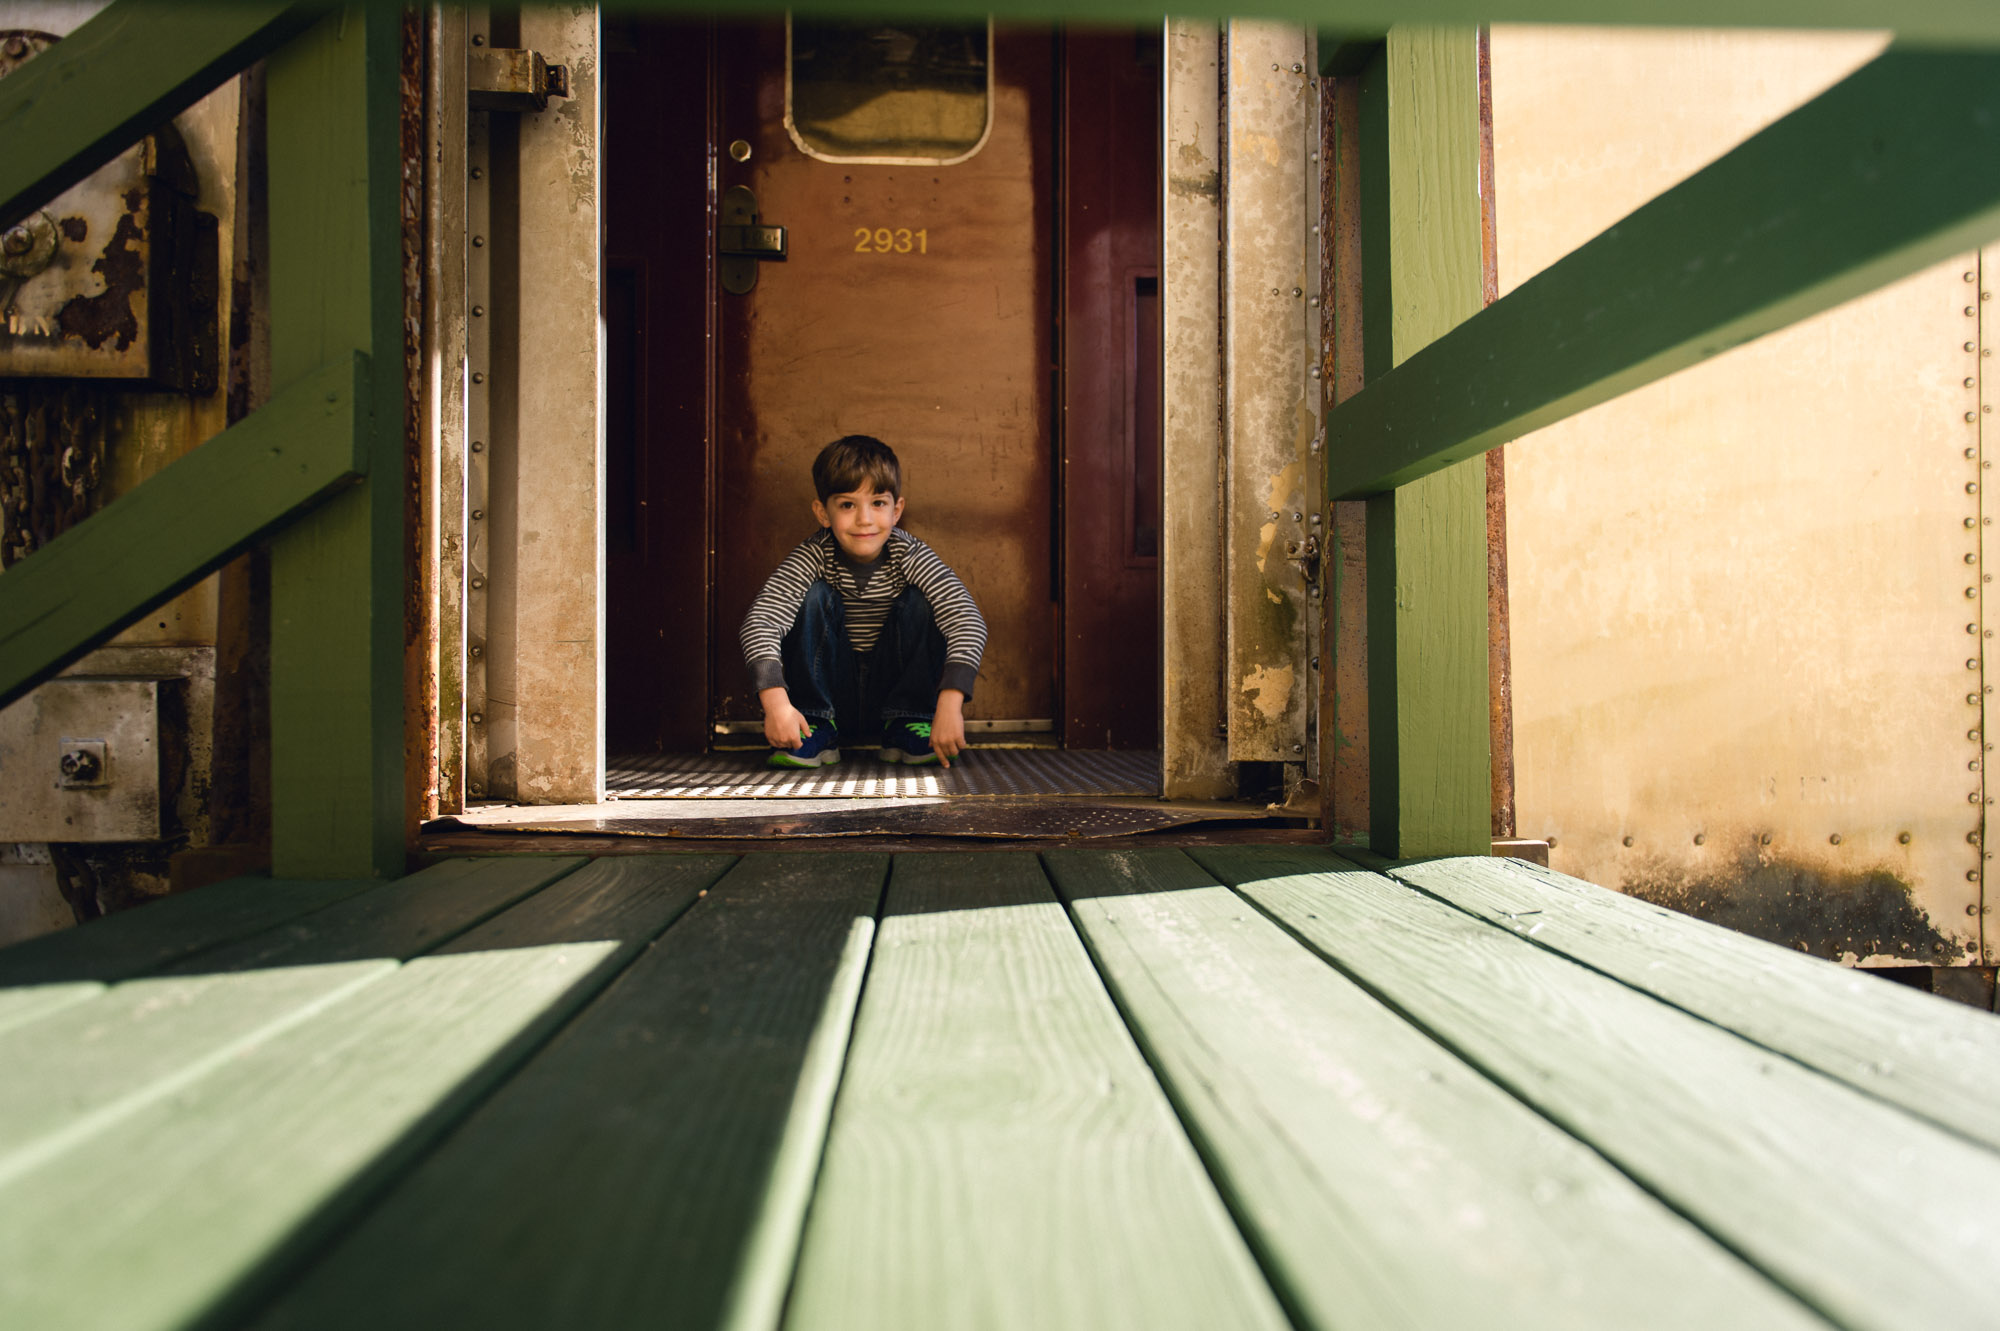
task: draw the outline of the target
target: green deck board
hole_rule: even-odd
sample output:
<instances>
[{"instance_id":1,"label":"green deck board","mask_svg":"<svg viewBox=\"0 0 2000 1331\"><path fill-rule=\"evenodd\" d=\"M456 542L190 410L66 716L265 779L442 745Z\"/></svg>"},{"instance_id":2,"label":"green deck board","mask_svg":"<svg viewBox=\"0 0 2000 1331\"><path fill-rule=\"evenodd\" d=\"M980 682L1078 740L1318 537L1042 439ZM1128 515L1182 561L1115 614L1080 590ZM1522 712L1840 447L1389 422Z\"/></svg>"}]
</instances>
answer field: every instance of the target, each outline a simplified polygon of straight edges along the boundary
<instances>
[{"instance_id":1,"label":"green deck board","mask_svg":"<svg viewBox=\"0 0 2000 1331\"><path fill-rule=\"evenodd\" d=\"M1834 1321L1854 1329L1995 1324L1993 1271L2000 1270L2000 1156L1847 1086L1403 885L1314 849L1200 849L1194 858L1410 1019Z\"/></svg>"},{"instance_id":2,"label":"green deck board","mask_svg":"<svg viewBox=\"0 0 2000 1331\"><path fill-rule=\"evenodd\" d=\"M1711 924L1522 862L1480 857L1397 866L1391 874L1501 927L1532 936L1536 942L1978 1141L2000 1149L2000 1023L1990 1015Z\"/></svg>"},{"instance_id":3,"label":"green deck board","mask_svg":"<svg viewBox=\"0 0 2000 1331\"><path fill-rule=\"evenodd\" d=\"M479 1326L483 1328L770 1327L783 1299L875 926L888 857L753 853L712 887L708 895L342 1240L254 1321L259 1328ZM687 857L618 858L635 875L692 878Z\"/></svg>"},{"instance_id":4,"label":"green deck board","mask_svg":"<svg viewBox=\"0 0 2000 1331\"><path fill-rule=\"evenodd\" d=\"M520 907L532 929L505 914L455 939L447 952L417 958L132 1111L86 1149L59 1153L0 1187L0 1325L142 1331L228 1316L348 1220L357 1206L426 1149L436 1137L609 980L681 903L666 899L639 906L595 880L622 874L616 865L581 872L548 890L558 895Z\"/></svg>"},{"instance_id":5,"label":"green deck board","mask_svg":"<svg viewBox=\"0 0 2000 1331\"><path fill-rule=\"evenodd\" d=\"M1114 995L1198 1142L1226 1198L1301 1327L1346 1331L1386 1328L1806 1328L1827 1324L1647 1194L1594 1152L1547 1122L1390 1011L1177 850L1049 852L1044 860Z\"/></svg>"},{"instance_id":6,"label":"green deck board","mask_svg":"<svg viewBox=\"0 0 2000 1331\"><path fill-rule=\"evenodd\" d=\"M84 980L112 982L171 963L200 949L234 941L381 885L373 879L309 881L240 877L169 896L117 914L0 949L0 987L11 988Z\"/></svg>"},{"instance_id":7,"label":"green deck board","mask_svg":"<svg viewBox=\"0 0 2000 1331\"><path fill-rule=\"evenodd\" d=\"M226 945L196 952L162 970L167 975L201 974L379 958L405 959L435 948L588 862L583 858L531 856L451 859L403 879L383 883L322 909Z\"/></svg>"},{"instance_id":8,"label":"green deck board","mask_svg":"<svg viewBox=\"0 0 2000 1331\"><path fill-rule=\"evenodd\" d=\"M971 1328L1278 1329L1284 1318L1031 854L898 855L787 1313L787 1326L803 1331Z\"/></svg>"}]
</instances>

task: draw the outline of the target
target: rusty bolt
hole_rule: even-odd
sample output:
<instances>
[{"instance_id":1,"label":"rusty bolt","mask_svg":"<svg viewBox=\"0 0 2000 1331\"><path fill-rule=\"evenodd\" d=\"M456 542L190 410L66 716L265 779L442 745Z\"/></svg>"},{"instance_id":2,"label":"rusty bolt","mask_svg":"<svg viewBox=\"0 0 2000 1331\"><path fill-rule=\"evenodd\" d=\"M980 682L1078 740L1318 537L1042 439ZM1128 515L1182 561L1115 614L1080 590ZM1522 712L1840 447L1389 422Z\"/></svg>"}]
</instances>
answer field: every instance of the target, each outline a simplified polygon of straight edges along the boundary
<instances>
[{"instance_id":1,"label":"rusty bolt","mask_svg":"<svg viewBox=\"0 0 2000 1331\"><path fill-rule=\"evenodd\" d=\"M1969 494L1978 494L1978 482L1966 483L1965 492Z\"/></svg>"},{"instance_id":2,"label":"rusty bolt","mask_svg":"<svg viewBox=\"0 0 2000 1331\"><path fill-rule=\"evenodd\" d=\"M1965 594L1968 599L1976 598L1977 594L1977 587L1967 587Z\"/></svg>"},{"instance_id":3,"label":"rusty bolt","mask_svg":"<svg viewBox=\"0 0 2000 1331\"><path fill-rule=\"evenodd\" d=\"M1319 297L1316 296L1309 299L1309 306L1316 308L1321 304Z\"/></svg>"},{"instance_id":4,"label":"rusty bolt","mask_svg":"<svg viewBox=\"0 0 2000 1331\"><path fill-rule=\"evenodd\" d=\"M1967 834L1966 839L1968 843L1975 846L1979 845L1981 841L1981 837L1979 832L1976 830Z\"/></svg>"},{"instance_id":5,"label":"rusty bolt","mask_svg":"<svg viewBox=\"0 0 2000 1331\"><path fill-rule=\"evenodd\" d=\"M477 659L483 657L483 646L474 645L468 649L468 653L472 658Z\"/></svg>"},{"instance_id":6,"label":"rusty bolt","mask_svg":"<svg viewBox=\"0 0 2000 1331\"><path fill-rule=\"evenodd\" d=\"M1304 751L1304 745L1300 743L1295 743L1292 747L1292 751L1296 754L1302 754Z\"/></svg>"},{"instance_id":7,"label":"rusty bolt","mask_svg":"<svg viewBox=\"0 0 2000 1331\"><path fill-rule=\"evenodd\" d=\"M1980 771L1980 760L1976 758L1968 762L1968 770L1975 772Z\"/></svg>"},{"instance_id":8,"label":"rusty bolt","mask_svg":"<svg viewBox=\"0 0 2000 1331\"><path fill-rule=\"evenodd\" d=\"M1963 452L1964 457L1969 460L1977 458L1977 448L1966 448Z\"/></svg>"},{"instance_id":9,"label":"rusty bolt","mask_svg":"<svg viewBox=\"0 0 2000 1331\"><path fill-rule=\"evenodd\" d=\"M1302 64L1295 62L1292 67L1292 72L1297 73L1302 72L1303 68Z\"/></svg>"},{"instance_id":10,"label":"rusty bolt","mask_svg":"<svg viewBox=\"0 0 2000 1331\"><path fill-rule=\"evenodd\" d=\"M62 754L59 764L62 777L69 782L82 784L96 781L101 773L102 765L98 755L83 748Z\"/></svg>"},{"instance_id":11,"label":"rusty bolt","mask_svg":"<svg viewBox=\"0 0 2000 1331\"><path fill-rule=\"evenodd\" d=\"M1976 869L1966 871L1966 877L1968 881L1977 882L1980 876L1980 871ZM1971 913L1969 908L1968 913Z\"/></svg>"},{"instance_id":12,"label":"rusty bolt","mask_svg":"<svg viewBox=\"0 0 2000 1331\"><path fill-rule=\"evenodd\" d=\"M1969 529L1973 529L1977 527L1977 520L1971 516L1964 519L1963 525Z\"/></svg>"},{"instance_id":13,"label":"rusty bolt","mask_svg":"<svg viewBox=\"0 0 2000 1331\"><path fill-rule=\"evenodd\" d=\"M483 520L485 514L483 509L476 508L471 511L470 515L473 521Z\"/></svg>"},{"instance_id":14,"label":"rusty bolt","mask_svg":"<svg viewBox=\"0 0 2000 1331\"><path fill-rule=\"evenodd\" d=\"M475 166L470 169L469 175L471 179L477 180L483 178L483 168Z\"/></svg>"},{"instance_id":15,"label":"rusty bolt","mask_svg":"<svg viewBox=\"0 0 2000 1331\"><path fill-rule=\"evenodd\" d=\"M471 313L473 317L483 317L485 312L483 306L475 303L471 308Z\"/></svg>"},{"instance_id":16,"label":"rusty bolt","mask_svg":"<svg viewBox=\"0 0 2000 1331\"><path fill-rule=\"evenodd\" d=\"M1976 422L1977 418L1977 413L1972 411L1968 411L1964 413L1963 418L1965 422L1970 423Z\"/></svg>"},{"instance_id":17,"label":"rusty bolt","mask_svg":"<svg viewBox=\"0 0 2000 1331\"><path fill-rule=\"evenodd\" d=\"M470 581L470 585L473 590L482 590L485 586L485 581L483 577L473 577Z\"/></svg>"},{"instance_id":18,"label":"rusty bolt","mask_svg":"<svg viewBox=\"0 0 2000 1331\"><path fill-rule=\"evenodd\" d=\"M1966 632L1971 635L1977 635L1979 631L1979 626L1975 623L1968 623L1966 627Z\"/></svg>"},{"instance_id":19,"label":"rusty bolt","mask_svg":"<svg viewBox=\"0 0 2000 1331\"><path fill-rule=\"evenodd\" d=\"M484 46L486 40L483 34L474 34L471 39L474 46Z\"/></svg>"},{"instance_id":20,"label":"rusty bolt","mask_svg":"<svg viewBox=\"0 0 2000 1331\"><path fill-rule=\"evenodd\" d=\"M1294 287L1291 294L1295 299L1303 295L1303 290L1299 287Z\"/></svg>"},{"instance_id":21,"label":"rusty bolt","mask_svg":"<svg viewBox=\"0 0 2000 1331\"><path fill-rule=\"evenodd\" d=\"M1552 849L1558 846L1558 841L1556 837L1552 835L1547 838L1547 843Z\"/></svg>"},{"instance_id":22,"label":"rusty bolt","mask_svg":"<svg viewBox=\"0 0 2000 1331\"><path fill-rule=\"evenodd\" d=\"M1968 341L1963 344L1963 350L1967 352L1974 352L1977 348L1975 342Z\"/></svg>"},{"instance_id":23,"label":"rusty bolt","mask_svg":"<svg viewBox=\"0 0 2000 1331\"><path fill-rule=\"evenodd\" d=\"M1772 842L1772 838L1771 834L1767 832L1760 835L1759 842L1760 845L1769 846Z\"/></svg>"},{"instance_id":24,"label":"rusty bolt","mask_svg":"<svg viewBox=\"0 0 2000 1331\"><path fill-rule=\"evenodd\" d=\"M1898 839L1899 844L1909 845L1912 840L1912 833L1905 831L1899 834Z\"/></svg>"},{"instance_id":25,"label":"rusty bolt","mask_svg":"<svg viewBox=\"0 0 2000 1331\"><path fill-rule=\"evenodd\" d=\"M1979 908L1977 903L1968 903L1965 908L1965 913L1969 916L1977 915ZM1969 881L1976 881L1977 877L1977 871L1968 871L1967 877Z\"/></svg>"},{"instance_id":26,"label":"rusty bolt","mask_svg":"<svg viewBox=\"0 0 2000 1331\"><path fill-rule=\"evenodd\" d=\"M1976 387L1976 378L1968 376L1963 381L1963 386L1968 389Z\"/></svg>"},{"instance_id":27,"label":"rusty bolt","mask_svg":"<svg viewBox=\"0 0 2000 1331\"><path fill-rule=\"evenodd\" d=\"M4 239L0 239L0 248L9 256L20 256L28 253L34 248L34 237L26 227L16 226L5 233Z\"/></svg>"},{"instance_id":28,"label":"rusty bolt","mask_svg":"<svg viewBox=\"0 0 2000 1331\"><path fill-rule=\"evenodd\" d=\"M1296 522L1303 520L1304 516L1301 511L1295 511L1292 515L1292 520Z\"/></svg>"},{"instance_id":29,"label":"rusty bolt","mask_svg":"<svg viewBox=\"0 0 2000 1331\"><path fill-rule=\"evenodd\" d=\"M1968 802L1976 804L1981 800L1978 792L1968 792Z\"/></svg>"},{"instance_id":30,"label":"rusty bolt","mask_svg":"<svg viewBox=\"0 0 2000 1331\"><path fill-rule=\"evenodd\" d=\"M474 725L479 725L483 724L483 714L479 712L474 712L469 715L469 721Z\"/></svg>"},{"instance_id":31,"label":"rusty bolt","mask_svg":"<svg viewBox=\"0 0 2000 1331\"><path fill-rule=\"evenodd\" d=\"M1697 833L1693 839L1695 845L1700 846L1705 844L1705 834Z\"/></svg>"},{"instance_id":32,"label":"rusty bolt","mask_svg":"<svg viewBox=\"0 0 2000 1331\"><path fill-rule=\"evenodd\" d=\"M1839 833L1830 834L1829 843L1836 846L1841 844L1842 838Z\"/></svg>"},{"instance_id":33,"label":"rusty bolt","mask_svg":"<svg viewBox=\"0 0 2000 1331\"><path fill-rule=\"evenodd\" d=\"M1978 742L1982 733L1976 728L1967 732L1967 739L1976 742Z\"/></svg>"},{"instance_id":34,"label":"rusty bolt","mask_svg":"<svg viewBox=\"0 0 2000 1331\"><path fill-rule=\"evenodd\" d=\"M1977 562L1978 557L1975 552L1968 552L1964 557L1964 561L1968 564L1973 564Z\"/></svg>"},{"instance_id":35,"label":"rusty bolt","mask_svg":"<svg viewBox=\"0 0 2000 1331\"><path fill-rule=\"evenodd\" d=\"M1975 658L1968 658L1966 664L1967 670L1978 670L1980 666L1980 662Z\"/></svg>"},{"instance_id":36,"label":"rusty bolt","mask_svg":"<svg viewBox=\"0 0 2000 1331\"><path fill-rule=\"evenodd\" d=\"M471 377L472 381L475 385L485 383L485 377L483 372L474 371Z\"/></svg>"},{"instance_id":37,"label":"rusty bolt","mask_svg":"<svg viewBox=\"0 0 2000 1331\"><path fill-rule=\"evenodd\" d=\"M475 248L481 248L484 244L484 239L482 235L474 235L471 239L471 245Z\"/></svg>"},{"instance_id":38,"label":"rusty bolt","mask_svg":"<svg viewBox=\"0 0 2000 1331\"><path fill-rule=\"evenodd\" d=\"M473 440L470 445L471 451L475 453L483 452L485 447L484 442L477 440Z\"/></svg>"},{"instance_id":39,"label":"rusty bolt","mask_svg":"<svg viewBox=\"0 0 2000 1331\"><path fill-rule=\"evenodd\" d=\"M1635 838L1630 835L1627 835L1622 838L1622 845L1629 848L1635 844Z\"/></svg>"},{"instance_id":40,"label":"rusty bolt","mask_svg":"<svg viewBox=\"0 0 2000 1331\"><path fill-rule=\"evenodd\" d=\"M1969 305L1964 308L1964 314L1968 317L1976 316L1976 306Z\"/></svg>"}]
</instances>

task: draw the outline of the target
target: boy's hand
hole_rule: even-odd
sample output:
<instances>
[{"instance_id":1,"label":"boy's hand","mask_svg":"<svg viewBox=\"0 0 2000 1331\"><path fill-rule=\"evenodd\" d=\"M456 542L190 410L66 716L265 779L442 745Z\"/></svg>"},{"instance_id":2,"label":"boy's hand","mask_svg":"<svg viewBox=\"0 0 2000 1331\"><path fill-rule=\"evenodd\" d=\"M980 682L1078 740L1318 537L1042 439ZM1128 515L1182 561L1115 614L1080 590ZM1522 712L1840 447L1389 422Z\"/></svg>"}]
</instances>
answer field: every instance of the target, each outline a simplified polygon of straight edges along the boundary
<instances>
[{"instance_id":1,"label":"boy's hand","mask_svg":"<svg viewBox=\"0 0 2000 1331\"><path fill-rule=\"evenodd\" d=\"M783 687L762 690L759 696L764 712L764 732L768 743L775 748L789 750L797 749L811 732L811 727L806 717L791 705L788 693Z\"/></svg>"},{"instance_id":2,"label":"boy's hand","mask_svg":"<svg viewBox=\"0 0 2000 1331\"><path fill-rule=\"evenodd\" d=\"M964 719L962 713L964 694L956 689L944 689L939 692L930 737L933 749L938 755L942 766L949 768L951 759L959 755L966 747Z\"/></svg>"}]
</instances>

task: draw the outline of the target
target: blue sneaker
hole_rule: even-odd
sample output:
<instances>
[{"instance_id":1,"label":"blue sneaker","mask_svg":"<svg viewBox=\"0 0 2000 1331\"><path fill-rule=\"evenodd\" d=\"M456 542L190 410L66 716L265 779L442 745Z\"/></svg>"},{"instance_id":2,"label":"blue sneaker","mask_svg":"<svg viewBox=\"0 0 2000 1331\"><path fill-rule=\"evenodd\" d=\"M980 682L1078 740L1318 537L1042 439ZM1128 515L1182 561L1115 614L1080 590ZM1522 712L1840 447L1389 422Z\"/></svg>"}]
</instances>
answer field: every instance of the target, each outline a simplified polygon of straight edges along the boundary
<instances>
[{"instance_id":1,"label":"blue sneaker","mask_svg":"<svg viewBox=\"0 0 2000 1331\"><path fill-rule=\"evenodd\" d=\"M932 724L927 721L903 718L895 718L886 727L879 756L883 762L913 765L936 764L939 759L931 744Z\"/></svg>"},{"instance_id":2,"label":"blue sneaker","mask_svg":"<svg viewBox=\"0 0 2000 1331\"><path fill-rule=\"evenodd\" d=\"M773 749L767 760L767 765L778 768L813 768L836 764L840 761L837 732L830 718L815 729L808 724L806 736L800 747L793 750Z\"/></svg>"}]
</instances>

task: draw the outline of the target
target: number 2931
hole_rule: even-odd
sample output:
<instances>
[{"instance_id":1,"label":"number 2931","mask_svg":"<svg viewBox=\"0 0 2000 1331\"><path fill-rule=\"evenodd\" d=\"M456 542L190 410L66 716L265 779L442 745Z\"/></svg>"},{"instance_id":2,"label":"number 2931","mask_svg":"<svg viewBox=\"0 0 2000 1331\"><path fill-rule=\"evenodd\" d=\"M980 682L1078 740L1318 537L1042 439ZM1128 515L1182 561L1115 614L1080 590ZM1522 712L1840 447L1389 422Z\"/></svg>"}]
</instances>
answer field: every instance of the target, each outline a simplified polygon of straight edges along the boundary
<instances>
[{"instance_id":1,"label":"number 2931","mask_svg":"<svg viewBox=\"0 0 2000 1331\"><path fill-rule=\"evenodd\" d=\"M853 252L887 254L927 254L928 229L890 228L855 228L856 245Z\"/></svg>"}]
</instances>

